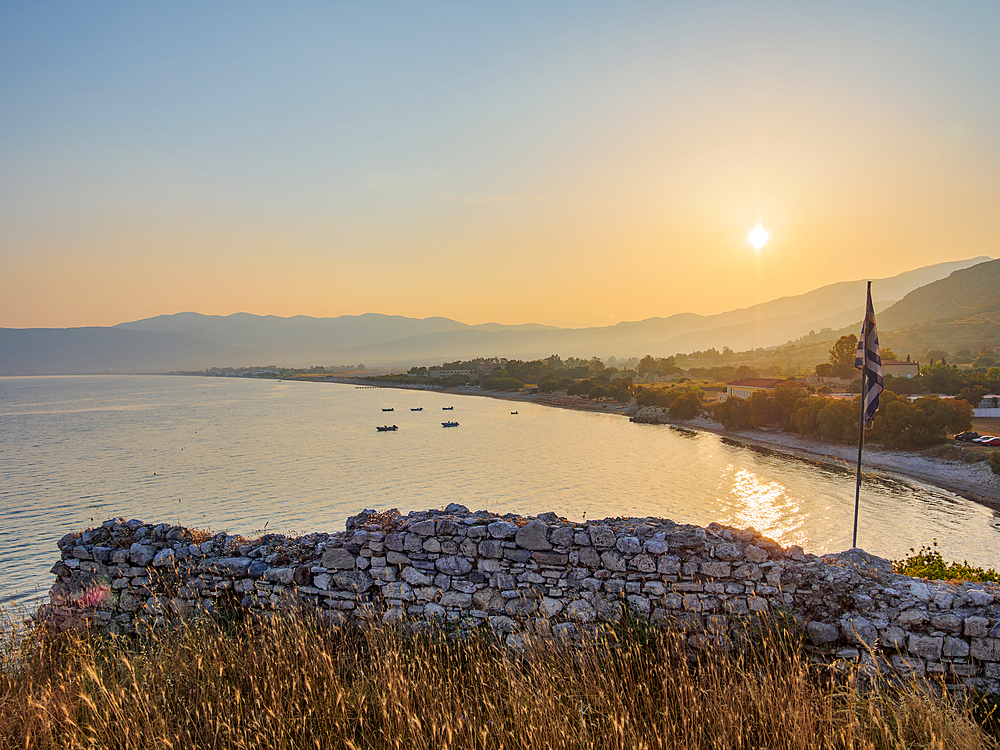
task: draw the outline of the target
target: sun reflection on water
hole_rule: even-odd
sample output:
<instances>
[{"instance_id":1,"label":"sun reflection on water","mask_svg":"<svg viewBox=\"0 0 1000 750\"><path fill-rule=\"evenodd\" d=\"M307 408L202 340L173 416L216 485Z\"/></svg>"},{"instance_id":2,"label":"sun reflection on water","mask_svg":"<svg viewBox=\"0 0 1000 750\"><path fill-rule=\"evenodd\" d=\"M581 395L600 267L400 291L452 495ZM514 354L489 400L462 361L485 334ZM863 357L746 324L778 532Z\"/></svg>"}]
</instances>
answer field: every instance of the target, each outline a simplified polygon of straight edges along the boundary
<instances>
[{"instance_id":1,"label":"sun reflection on water","mask_svg":"<svg viewBox=\"0 0 1000 750\"><path fill-rule=\"evenodd\" d=\"M787 492L785 487L777 482L763 482L753 471L730 464L723 470L730 478L730 487L726 498L730 513L720 522L739 528L751 526L766 536L785 544L802 544L807 541L802 527L805 519L798 503Z\"/></svg>"}]
</instances>

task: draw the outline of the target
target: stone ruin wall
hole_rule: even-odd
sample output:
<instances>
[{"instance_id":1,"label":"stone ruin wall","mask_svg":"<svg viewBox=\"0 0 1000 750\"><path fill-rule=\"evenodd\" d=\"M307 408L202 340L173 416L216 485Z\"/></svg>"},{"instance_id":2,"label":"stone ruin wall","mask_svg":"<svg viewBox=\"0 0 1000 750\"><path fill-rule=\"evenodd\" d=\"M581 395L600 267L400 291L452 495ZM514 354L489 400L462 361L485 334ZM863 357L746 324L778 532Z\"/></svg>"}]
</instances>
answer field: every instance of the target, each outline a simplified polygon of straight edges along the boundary
<instances>
[{"instance_id":1,"label":"stone ruin wall","mask_svg":"<svg viewBox=\"0 0 1000 750\"><path fill-rule=\"evenodd\" d=\"M548 512L532 518L477 512L453 504L442 510L400 513L368 511L348 518L344 533L317 533L295 538L269 534L253 541L223 533L214 536L177 526L118 520L62 539L49 603L40 607L38 617L63 628L85 623L103 629L134 631L137 626L234 606L263 611L306 603L336 622L436 623L453 628L489 627L516 649L528 633L579 639L621 619L626 612L680 629L694 647L741 635L754 615L790 614L804 627L814 659L857 661L886 673L941 677L953 688L967 685L1000 694L1000 588L990 584L931 582L893 574L889 563L857 550L820 558L794 546L786 549L752 529L740 530L713 523L705 528L654 518L572 522Z\"/></svg>"}]
</instances>

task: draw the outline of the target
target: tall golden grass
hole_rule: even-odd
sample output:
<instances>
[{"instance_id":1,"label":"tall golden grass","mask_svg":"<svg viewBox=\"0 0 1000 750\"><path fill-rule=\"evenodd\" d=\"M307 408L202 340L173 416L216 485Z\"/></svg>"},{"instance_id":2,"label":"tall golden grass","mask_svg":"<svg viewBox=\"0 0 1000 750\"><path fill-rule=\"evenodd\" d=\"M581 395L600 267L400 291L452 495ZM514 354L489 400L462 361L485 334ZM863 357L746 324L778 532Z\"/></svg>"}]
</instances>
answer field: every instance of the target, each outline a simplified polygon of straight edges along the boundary
<instances>
[{"instance_id":1,"label":"tall golden grass","mask_svg":"<svg viewBox=\"0 0 1000 750\"><path fill-rule=\"evenodd\" d=\"M859 687L857 681L812 667L789 631L771 627L735 648L685 649L682 635L634 624L607 631L606 636L572 648L554 640L538 640L513 656L495 639L485 636L415 635L380 626L365 630L332 627L308 612L293 612L264 619L190 623L129 638L70 633L50 636L37 629L6 634L0 674L0 748L267 748L271 750L311 748L490 748L665 748L738 750L824 748L991 748L997 745L974 723L969 709L936 692L918 688Z\"/></svg>"}]
</instances>

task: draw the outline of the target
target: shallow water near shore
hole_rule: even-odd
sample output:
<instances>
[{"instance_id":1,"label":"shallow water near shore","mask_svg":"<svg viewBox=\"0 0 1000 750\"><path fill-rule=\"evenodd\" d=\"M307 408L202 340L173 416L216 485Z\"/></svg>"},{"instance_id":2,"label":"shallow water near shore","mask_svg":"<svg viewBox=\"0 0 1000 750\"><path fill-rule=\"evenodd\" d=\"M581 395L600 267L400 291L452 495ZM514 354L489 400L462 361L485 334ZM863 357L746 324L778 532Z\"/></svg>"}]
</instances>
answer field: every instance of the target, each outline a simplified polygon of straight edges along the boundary
<instances>
[{"instance_id":1,"label":"shallow water near shore","mask_svg":"<svg viewBox=\"0 0 1000 750\"><path fill-rule=\"evenodd\" d=\"M443 393L286 381L164 376L95 376L0 379L0 605L31 606L47 592L58 551L54 543L64 534L119 516L241 533L342 530L346 517L364 508L424 509L458 501L472 509L532 514L550 510L574 520L622 516L655 516L704 525L716 521L739 527L752 526L784 544L798 544L815 553L849 548L854 508L854 470L744 447L714 435L632 423L623 417ZM858 546L893 559L936 538L945 557L1000 568L1000 524L992 511L946 491L882 473L865 472ZM376 432L375 425L398 424L398 432ZM440 424L453 418L461 426L445 430Z\"/></svg>"}]
</instances>

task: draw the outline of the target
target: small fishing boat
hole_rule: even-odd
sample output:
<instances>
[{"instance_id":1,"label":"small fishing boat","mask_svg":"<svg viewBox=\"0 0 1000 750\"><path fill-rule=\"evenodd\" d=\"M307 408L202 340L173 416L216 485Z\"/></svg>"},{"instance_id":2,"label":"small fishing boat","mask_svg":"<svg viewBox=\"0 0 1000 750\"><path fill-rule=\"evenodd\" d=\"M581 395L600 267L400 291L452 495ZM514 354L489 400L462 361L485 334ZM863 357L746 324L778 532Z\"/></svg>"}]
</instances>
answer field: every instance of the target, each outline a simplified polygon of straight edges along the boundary
<instances>
[{"instance_id":1,"label":"small fishing boat","mask_svg":"<svg viewBox=\"0 0 1000 750\"><path fill-rule=\"evenodd\" d=\"M422 407L417 407L419 408L411 408L410 410L414 412L423 410Z\"/></svg>"},{"instance_id":2,"label":"small fishing boat","mask_svg":"<svg viewBox=\"0 0 1000 750\"><path fill-rule=\"evenodd\" d=\"M454 410L454 406L449 406L447 407L442 407L442 410Z\"/></svg>"},{"instance_id":3,"label":"small fishing boat","mask_svg":"<svg viewBox=\"0 0 1000 750\"><path fill-rule=\"evenodd\" d=\"M443 428L444 427L456 427L460 424L456 421L448 421L442 423Z\"/></svg>"},{"instance_id":4,"label":"small fishing boat","mask_svg":"<svg viewBox=\"0 0 1000 750\"><path fill-rule=\"evenodd\" d=\"M511 415L517 415L518 413L518 411L513 411L512 410Z\"/></svg>"},{"instance_id":5,"label":"small fishing boat","mask_svg":"<svg viewBox=\"0 0 1000 750\"><path fill-rule=\"evenodd\" d=\"M386 425L384 426L376 426L376 430L381 432L390 431L395 431L399 428L395 425L390 426Z\"/></svg>"},{"instance_id":6,"label":"small fishing boat","mask_svg":"<svg viewBox=\"0 0 1000 750\"><path fill-rule=\"evenodd\" d=\"M393 412L394 410L394 408L382 408L382 411L385 412Z\"/></svg>"}]
</instances>

